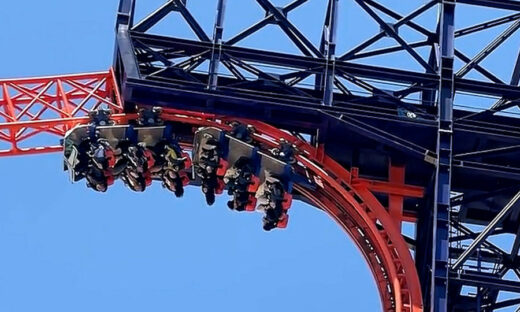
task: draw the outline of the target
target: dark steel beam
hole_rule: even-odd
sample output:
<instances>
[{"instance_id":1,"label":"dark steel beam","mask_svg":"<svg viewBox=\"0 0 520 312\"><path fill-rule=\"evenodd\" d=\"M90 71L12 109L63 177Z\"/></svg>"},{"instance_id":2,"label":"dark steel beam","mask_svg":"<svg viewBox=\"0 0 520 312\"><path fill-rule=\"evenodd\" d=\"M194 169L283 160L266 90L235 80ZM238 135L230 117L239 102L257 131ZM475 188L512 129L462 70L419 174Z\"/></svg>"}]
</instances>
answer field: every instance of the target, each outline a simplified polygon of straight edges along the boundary
<instances>
[{"instance_id":1,"label":"dark steel beam","mask_svg":"<svg viewBox=\"0 0 520 312\"><path fill-rule=\"evenodd\" d=\"M515 64L511 79L510 84L514 86L516 86L519 84L520 80L520 51L519 51Z\"/></svg>"},{"instance_id":2,"label":"dark steel beam","mask_svg":"<svg viewBox=\"0 0 520 312\"><path fill-rule=\"evenodd\" d=\"M142 20L136 25L131 29L134 31L145 32L158 23L162 19L167 16L171 12L172 12L175 7L174 1L168 1L155 11L153 12Z\"/></svg>"},{"instance_id":3,"label":"dark steel beam","mask_svg":"<svg viewBox=\"0 0 520 312\"><path fill-rule=\"evenodd\" d=\"M341 60L352 60L372 57L402 51L406 49L402 46L398 45L394 46L385 48L375 49L369 51L357 53L357 54L349 56ZM431 39L427 39L407 44L412 48L418 48L426 46L432 45Z\"/></svg>"},{"instance_id":4,"label":"dark steel beam","mask_svg":"<svg viewBox=\"0 0 520 312\"><path fill-rule=\"evenodd\" d=\"M228 45L233 45L251 35L257 31L270 24L275 22L275 18L273 14L267 14L263 19L242 31L224 43ZM283 8L282 7L282 12L286 15L291 11L295 9L309 0L296 0Z\"/></svg>"},{"instance_id":5,"label":"dark steel beam","mask_svg":"<svg viewBox=\"0 0 520 312\"><path fill-rule=\"evenodd\" d=\"M478 64L473 64L471 69L474 69L493 82L501 84L504 84L504 82L486 69ZM459 59L467 64L469 64L473 61L471 59L461 52L459 50L455 49L455 56L459 58Z\"/></svg>"},{"instance_id":6,"label":"dark steel beam","mask_svg":"<svg viewBox=\"0 0 520 312\"><path fill-rule=\"evenodd\" d=\"M450 281L461 284L471 286L480 287L484 287L489 289L493 289L517 293L520 293L520 282L500 279L495 277L484 274L478 274L473 273L459 274L452 272L450 275Z\"/></svg>"},{"instance_id":7,"label":"dark steel beam","mask_svg":"<svg viewBox=\"0 0 520 312\"><path fill-rule=\"evenodd\" d=\"M511 262L514 263L517 261L518 257L518 253L520 249L520 227L518 227L516 234L516 236L513 243L511 251Z\"/></svg>"},{"instance_id":8,"label":"dark steel beam","mask_svg":"<svg viewBox=\"0 0 520 312\"><path fill-rule=\"evenodd\" d=\"M221 50L223 31L226 4L226 0L218 0L216 17L213 36L213 44L210 61L209 70L208 89L213 90L217 89L218 75L218 70L222 55Z\"/></svg>"},{"instance_id":9,"label":"dark steel beam","mask_svg":"<svg viewBox=\"0 0 520 312\"><path fill-rule=\"evenodd\" d=\"M461 160L471 160L476 158L489 157L504 155L517 152L520 148L520 145L510 145L512 146L508 146L490 149L474 151L472 152L463 153L455 155L454 158Z\"/></svg>"},{"instance_id":10,"label":"dark steel beam","mask_svg":"<svg viewBox=\"0 0 520 312\"><path fill-rule=\"evenodd\" d=\"M134 18L135 4L135 0L120 0L117 14L116 23L116 32L120 24L126 25L130 27L132 27Z\"/></svg>"},{"instance_id":11,"label":"dark steel beam","mask_svg":"<svg viewBox=\"0 0 520 312\"><path fill-rule=\"evenodd\" d=\"M321 42L320 47L320 52L326 57L327 61L326 65L324 69L323 76L317 74L316 81L319 84L317 90L323 90L323 103L327 106L332 106L334 90L335 70L336 46L336 38L338 22L339 0L329 0L326 19L325 20Z\"/></svg>"},{"instance_id":12,"label":"dark steel beam","mask_svg":"<svg viewBox=\"0 0 520 312\"><path fill-rule=\"evenodd\" d=\"M393 38L423 67L425 68L427 72L433 73L434 71L428 63L412 48L408 44L405 40L401 38L395 29L387 24L383 19L362 0L354 0L380 25L380 26L384 31L385 33Z\"/></svg>"},{"instance_id":13,"label":"dark steel beam","mask_svg":"<svg viewBox=\"0 0 520 312\"><path fill-rule=\"evenodd\" d=\"M183 2L179 0L171 0L175 2L176 6L176 10L180 12L183 17L190 27L194 32L199 39L199 40L209 42L210 40L208 36L204 31L197 21L191 14L188 10Z\"/></svg>"},{"instance_id":14,"label":"dark steel beam","mask_svg":"<svg viewBox=\"0 0 520 312\"><path fill-rule=\"evenodd\" d=\"M458 30L454 33L456 38L468 35L477 32L482 31L514 21L520 19L520 13L515 13L510 15L503 17L495 19L468 27Z\"/></svg>"},{"instance_id":15,"label":"dark steel beam","mask_svg":"<svg viewBox=\"0 0 520 312\"><path fill-rule=\"evenodd\" d=\"M366 44L371 43L367 41L367 42L356 47L342 56L341 59L345 60L349 60L365 58L386 54L398 52L406 49L400 45L392 47L376 49L360 53L359 51L363 50ZM516 13L511 15L468 27L459 30L455 32L455 38L461 37L497 26L520 19L520 13ZM430 34L426 40L409 43L409 46L413 48L418 48L433 44L432 43L433 34ZM428 34L428 30L420 28L422 27L411 22L406 22L404 23L424 34ZM404 17L394 24L395 29L400 25L400 21L404 19ZM377 35L380 36L384 35L384 31ZM391 16L400 16L399 14L395 13ZM460 53L457 49L455 54ZM470 61L468 57L466 62L466 63ZM373 38L368 40L375 40ZM476 69L482 67L475 67Z\"/></svg>"},{"instance_id":16,"label":"dark steel beam","mask_svg":"<svg viewBox=\"0 0 520 312\"><path fill-rule=\"evenodd\" d=\"M490 311L496 310L520 304L520 298L516 298L514 299L510 299L495 303L484 307L490 309Z\"/></svg>"},{"instance_id":17,"label":"dark steel beam","mask_svg":"<svg viewBox=\"0 0 520 312\"><path fill-rule=\"evenodd\" d=\"M503 260L502 255L491 252L483 250L479 250L478 256L477 254L473 254L469 259L475 261L481 261L488 264L494 265L501 262ZM450 258L454 258L460 256L464 250L465 249L454 248L450 248Z\"/></svg>"},{"instance_id":18,"label":"dark steel beam","mask_svg":"<svg viewBox=\"0 0 520 312\"><path fill-rule=\"evenodd\" d=\"M455 236L450 237L449 241L452 242L465 241L463 240L475 239L481 232L478 233L464 234L463 235ZM502 234L507 233L502 229L495 229L491 234L490 232L490 236ZM462 254L463 251L462 248L459 255Z\"/></svg>"},{"instance_id":19,"label":"dark steel beam","mask_svg":"<svg viewBox=\"0 0 520 312\"><path fill-rule=\"evenodd\" d=\"M421 91L421 104L425 107L431 107L435 106L435 101L437 90L433 88L423 88L422 89L416 88ZM429 59L428 63L437 73L439 70L439 57L437 47L439 45L433 45L430 51ZM408 91L415 91L415 89ZM418 85L414 85L415 88ZM413 88L408 89L414 89Z\"/></svg>"},{"instance_id":20,"label":"dark steel beam","mask_svg":"<svg viewBox=\"0 0 520 312\"><path fill-rule=\"evenodd\" d=\"M486 240L496 228L497 226L501 224L506 217L510 214L512 210L518 207L517 203L520 198L520 190L510 201L497 215L475 239L470 245L460 256L454 263L452 266L452 270L457 270L482 243L482 242Z\"/></svg>"},{"instance_id":21,"label":"dark steel beam","mask_svg":"<svg viewBox=\"0 0 520 312\"><path fill-rule=\"evenodd\" d=\"M124 77L121 77L125 80L128 78L139 79L140 75L136 58L135 53L135 49L126 25L120 25L116 37L118 54L121 62L123 64L124 72L123 70Z\"/></svg>"},{"instance_id":22,"label":"dark steel beam","mask_svg":"<svg viewBox=\"0 0 520 312\"><path fill-rule=\"evenodd\" d=\"M403 19L403 16L395 12L388 8L388 6L379 3L373 0L365 0L365 3L369 4L369 5L387 15L397 20L402 19ZM405 23L411 28L428 37L435 35L435 34L418 24L410 20ZM429 8L431 7L429 3L425 5ZM436 3L440 2L437 0L435 0Z\"/></svg>"},{"instance_id":23,"label":"dark steel beam","mask_svg":"<svg viewBox=\"0 0 520 312\"><path fill-rule=\"evenodd\" d=\"M246 48L222 45L222 52L233 58L270 65L289 67L298 70L307 70L310 68L324 68L326 65L326 60L322 58L307 57L303 56ZM436 83L440 80L437 74L416 72L404 70L352 63L341 61L335 61L336 68L357 77L373 79L384 81L423 85L431 85ZM500 84L461 78L454 79L457 91L467 92L477 94L513 98L520 98L520 87L506 84ZM188 55L193 55L211 50L212 46L212 42L203 42L139 33L132 33L132 37L152 46L162 48L170 48L175 47L184 50Z\"/></svg>"},{"instance_id":24,"label":"dark steel beam","mask_svg":"<svg viewBox=\"0 0 520 312\"><path fill-rule=\"evenodd\" d=\"M483 49L468 63L461 68L456 74L457 77L461 78L465 76L470 71L481 62L510 37L520 28L520 20L517 20L499 35L490 43Z\"/></svg>"},{"instance_id":25,"label":"dark steel beam","mask_svg":"<svg viewBox=\"0 0 520 312\"><path fill-rule=\"evenodd\" d=\"M345 114L336 115L323 111L321 112L334 120L340 121L354 131L384 144L387 146L406 153L406 154L425 161L431 161L431 159L436 157L432 152L411 142L377 128L369 125L349 116Z\"/></svg>"},{"instance_id":26,"label":"dark steel beam","mask_svg":"<svg viewBox=\"0 0 520 312\"><path fill-rule=\"evenodd\" d=\"M457 0L458 3L465 4L480 6L482 6L492 8L510 10L520 11L520 1L506 0Z\"/></svg>"},{"instance_id":27,"label":"dark steel beam","mask_svg":"<svg viewBox=\"0 0 520 312\"><path fill-rule=\"evenodd\" d=\"M453 102L455 94L455 88L453 68L454 60L454 33L455 11L455 2L449 1L442 1L440 11L440 25L439 29L440 47L440 75L438 105L438 125L437 148L436 154L438 155L436 167L433 219L433 251L431 289L431 311L436 312L448 312L448 283L449 239L450 206L451 186L453 134Z\"/></svg>"},{"instance_id":28,"label":"dark steel beam","mask_svg":"<svg viewBox=\"0 0 520 312\"><path fill-rule=\"evenodd\" d=\"M432 7L437 3L437 0L433 0L422 6L417 9L405 17L399 15L394 13L391 16L398 19L396 23L392 25L394 29L398 30L402 25L409 24L415 25L417 24L411 22L414 18L420 15ZM381 32L362 43L357 46L339 58L341 60L348 60L354 58L360 52L374 43L386 36L386 32L382 31ZM424 33L428 31L423 28L417 25L416 27L420 27L419 29ZM406 49L404 45L400 45L398 49L402 50ZM407 46L414 48L411 44Z\"/></svg>"},{"instance_id":29,"label":"dark steel beam","mask_svg":"<svg viewBox=\"0 0 520 312\"><path fill-rule=\"evenodd\" d=\"M481 162L473 161L460 161L454 158L453 161L453 167L459 170L468 172L472 171L480 175L485 176L489 178L501 178L513 180L520 181L520 168L501 165L498 165Z\"/></svg>"},{"instance_id":30,"label":"dark steel beam","mask_svg":"<svg viewBox=\"0 0 520 312\"><path fill-rule=\"evenodd\" d=\"M293 42L302 52L304 54L308 56L312 56L323 57L319 50L313 45L311 41L304 36L298 29L297 27L292 24L282 12L277 8L268 0L256 0L265 11L268 12L274 16L276 22L280 27Z\"/></svg>"}]
</instances>

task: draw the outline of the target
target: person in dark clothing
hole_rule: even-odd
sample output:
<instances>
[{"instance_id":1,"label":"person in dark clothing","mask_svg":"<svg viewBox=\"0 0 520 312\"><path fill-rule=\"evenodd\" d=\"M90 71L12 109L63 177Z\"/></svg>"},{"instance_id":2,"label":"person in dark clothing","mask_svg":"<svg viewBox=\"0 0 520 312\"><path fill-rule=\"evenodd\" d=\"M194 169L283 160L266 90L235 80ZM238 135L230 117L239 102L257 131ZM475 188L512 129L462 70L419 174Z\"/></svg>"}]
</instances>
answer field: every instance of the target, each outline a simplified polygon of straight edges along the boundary
<instances>
[{"instance_id":1,"label":"person in dark clothing","mask_svg":"<svg viewBox=\"0 0 520 312\"><path fill-rule=\"evenodd\" d=\"M259 204L257 209L264 212L263 225L264 223L264 230L268 231L278 227L279 223L287 218L287 214L283 207L285 192L284 188L280 180L266 172L266 180L259 188L256 194Z\"/></svg>"},{"instance_id":2,"label":"person in dark clothing","mask_svg":"<svg viewBox=\"0 0 520 312\"><path fill-rule=\"evenodd\" d=\"M232 167L227 170L224 177L224 181L228 187L228 194L233 195L233 199L228 202L228 207L233 210L240 211L246 210L246 206L250 203L249 187L252 182L253 174L253 167L250 160L246 157L240 157Z\"/></svg>"},{"instance_id":3,"label":"person in dark clothing","mask_svg":"<svg viewBox=\"0 0 520 312\"><path fill-rule=\"evenodd\" d=\"M185 169L185 161L187 160L187 156L183 153L181 148L177 142L170 142L163 140L157 144L154 148L154 153L157 155L156 160L156 166L166 167L173 170L178 171Z\"/></svg>"},{"instance_id":4,"label":"person in dark clothing","mask_svg":"<svg viewBox=\"0 0 520 312\"><path fill-rule=\"evenodd\" d=\"M106 192L108 188L109 184L110 181L102 170L94 166L90 166L90 167L87 172L86 176L87 182L87 186L99 192Z\"/></svg>"},{"instance_id":5,"label":"person in dark clothing","mask_svg":"<svg viewBox=\"0 0 520 312\"><path fill-rule=\"evenodd\" d=\"M182 177L179 173L172 170L167 170L163 171L162 176L163 186L174 193L177 198L183 197L184 193L184 182Z\"/></svg>"},{"instance_id":6,"label":"person in dark clothing","mask_svg":"<svg viewBox=\"0 0 520 312\"><path fill-rule=\"evenodd\" d=\"M90 154L92 163L102 170L107 170L115 165L115 158L114 153L112 149L107 140L101 138L97 140L96 144L91 144L91 149Z\"/></svg>"},{"instance_id":7,"label":"person in dark clothing","mask_svg":"<svg viewBox=\"0 0 520 312\"><path fill-rule=\"evenodd\" d=\"M202 181L202 190L205 195L207 204L210 205L214 204L215 200L215 193L219 185L218 178L216 174L220 159L218 152L218 148L219 142L212 136L208 134L205 134L200 143L200 148L198 151L198 157L199 161L195 169L195 173Z\"/></svg>"},{"instance_id":8,"label":"person in dark clothing","mask_svg":"<svg viewBox=\"0 0 520 312\"><path fill-rule=\"evenodd\" d=\"M151 150L146 147L145 143L138 143L138 146L130 146L126 155L130 165L135 171L139 173L143 173L147 171L153 167L155 163L155 158Z\"/></svg>"},{"instance_id":9,"label":"person in dark clothing","mask_svg":"<svg viewBox=\"0 0 520 312\"><path fill-rule=\"evenodd\" d=\"M188 155L184 153L178 143L174 141L163 140L154 146L153 150L156 156L155 165L151 170L153 176L162 180L162 186L174 193L176 197L182 197L184 193L184 185L189 179L183 171L190 162Z\"/></svg>"},{"instance_id":10,"label":"person in dark clothing","mask_svg":"<svg viewBox=\"0 0 520 312\"><path fill-rule=\"evenodd\" d=\"M232 128L229 132L230 135L240 140L249 144L251 144L253 141L252 135L255 131L254 127L236 122L232 122L230 125Z\"/></svg>"},{"instance_id":11,"label":"person in dark clothing","mask_svg":"<svg viewBox=\"0 0 520 312\"><path fill-rule=\"evenodd\" d=\"M217 178L216 175L212 175L202 180L202 190L205 195L206 200L207 204L211 206L215 203L215 198L216 200L215 194L218 184Z\"/></svg>"},{"instance_id":12,"label":"person in dark clothing","mask_svg":"<svg viewBox=\"0 0 520 312\"><path fill-rule=\"evenodd\" d=\"M76 150L78 151L77 162L74 168L75 175L74 180L76 182L86 177L87 171L89 170L90 158L89 154L91 142L89 138L86 138L81 141L79 145L76 146Z\"/></svg>"},{"instance_id":13,"label":"person in dark clothing","mask_svg":"<svg viewBox=\"0 0 520 312\"><path fill-rule=\"evenodd\" d=\"M155 157L152 151L146 147L146 144L141 142L135 146L129 145L125 154L123 154L127 161L126 167L121 174L121 178L130 189L136 192L141 192L145 191L146 187L151 185L152 181L152 174L151 170L155 164Z\"/></svg>"},{"instance_id":14,"label":"person in dark clothing","mask_svg":"<svg viewBox=\"0 0 520 312\"><path fill-rule=\"evenodd\" d=\"M121 178L127 187L136 192L144 192L148 184L146 177L141 174L134 171L129 167L127 167L124 171L121 177Z\"/></svg>"},{"instance_id":15,"label":"person in dark clothing","mask_svg":"<svg viewBox=\"0 0 520 312\"><path fill-rule=\"evenodd\" d=\"M238 211L242 211L246 210L246 206L247 206L250 200L250 194L247 192L235 192L232 200L228 201L227 205L230 209Z\"/></svg>"}]
</instances>

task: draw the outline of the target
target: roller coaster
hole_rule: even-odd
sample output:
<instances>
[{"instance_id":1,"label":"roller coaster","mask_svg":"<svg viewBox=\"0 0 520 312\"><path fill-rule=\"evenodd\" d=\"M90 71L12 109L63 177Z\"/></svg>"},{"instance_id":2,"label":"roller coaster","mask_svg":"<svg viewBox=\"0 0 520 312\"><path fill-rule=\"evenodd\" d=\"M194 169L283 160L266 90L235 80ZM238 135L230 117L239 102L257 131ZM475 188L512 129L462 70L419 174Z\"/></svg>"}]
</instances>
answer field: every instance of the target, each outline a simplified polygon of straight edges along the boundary
<instances>
[{"instance_id":1,"label":"roller coaster","mask_svg":"<svg viewBox=\"0 0 520 312\"><path fill-rule=\"evenodd\" d=\"M210 206L225 191L229 197L228 208L241 213L261 212L261 226L266 232L290 227L290 210L293 200L304 201L327 213L352 239L367 262L376 281L384 311L496 311L520 304L520 282L507 276L510 272L520 278L520 208L520 161L517 155L520 145L520 120L514 111L520 104L520 56L517 43L507 79L487 68L485 61L515 36L520 26L520 1L505 0L437 0L413 2L407 15L395 11L390 0L383 3L371 0L296 0L281 6L269 0L248 0L247 6L260 8L260 20L235 34L224 35L227 12L236 2L215 0L216 12L212 36L201 26L187 0L170 0L138 20L139 0L120 0L117 17L113 68L103 72L61 76L0 80L0 156L18 156L57 152L63 153L63 165L73 183L80 181L96 192L109 192L114 181L120 179L131 191L143 192L154 182L181 198L188 184L200 188ZM374 35L340 53L341 18L343 11L362 12L377 26ZM276 45L261 49L241 44L269 25L280 29L297 52L278 51ZM290 18L309 3L322 9L325 20L311 27L319 27L320 38L310 39ZM163 34L159 25L173 14L189 27L195 38L190 39ZM481 47L483 40L465 41L456 40L503 28L471 58L462 48L469 43ZM460 28L456 18L474 10L484 11L489 20ZM406 66L377 63L373 58L397 55ZM404 221L416 224L415 237L405 236L400 229ZM460 98L471 101L486 98L491 106L462 106ZM508 251L489 239L506 236L512 247ZM392 40L396 45L373 48L382 39ZM42 144L41 137L55 137L56 145ZM501 299L503 292L514 293L518 297Z\"/></svg>"}]
</instances>

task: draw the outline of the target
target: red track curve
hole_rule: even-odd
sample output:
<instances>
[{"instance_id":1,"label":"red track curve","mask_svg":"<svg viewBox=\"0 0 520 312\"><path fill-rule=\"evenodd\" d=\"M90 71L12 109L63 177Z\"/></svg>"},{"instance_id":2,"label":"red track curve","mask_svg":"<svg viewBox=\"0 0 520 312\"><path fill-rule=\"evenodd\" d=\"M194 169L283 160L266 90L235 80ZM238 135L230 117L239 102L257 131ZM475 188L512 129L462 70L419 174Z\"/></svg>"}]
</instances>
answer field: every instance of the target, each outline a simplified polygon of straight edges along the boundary
<instances>
[{"instance_id":1,"label":"red track curve","mask_svg":"<svg viewBox=\"0 0 520 312\"><path fill-rule=\"evenodd\" d=\"M304 197L329 214L347 233L354 241L368 263L376 281L379 291L384 311L411 312L418 312L423 311L421 290L418 277L412 257L398 227L387 211L372 193L365 184L351 184L351 174L344 168L327 155L320 155L318 150L300 139L281 130L261 122L249 120L241 120L241 122L253 125L257 131L254 140L274 148L281 137L297 146L300 152L297 158L299 165L304 166L320 185L318 190L310 190L300 185L294 186ZM197 113L166 111L161 118L165 120L191 124L195 126L210 126L217 127L223 130L230 130L225 121L232 120L211 115Z\"/></svg>"},{"instance_id":2,"label":"red track curve","mask_svg":"<svg viewBox=\"0 0 520 312\"><path fill-rule=\"evenodd\" d=\"M323 154L323 149L318 149L286 132L261 122L249 120L241 120L257 128L256 140L270 147L275 147L281 137L296 145L300 153L297 158L299 166L304 167L319 186L317 190L310 190L301 185L294 186L306 199L329 214L347 233L353 240L367 261L376 281L380 294L384 311L413 312L422 311L422 298L419 281L413 260L399 229L401 215L392 217L372 193L377 187L391 189L398 196L422 197L420 188L397 183L386 184L380 181L364 181L344 168L331 158ZM90 119L84 115L91 109L95 109L101 105L111 109L115 114L111 117L118 123L123 124L135 119L136 115L122 114L123 108L113 71L88 74L9 80L0 80L0 157L56 152L62 150L61 145L51 146L26 141L42 134L63 137L64 133L75 126L88 123ZM232 120L207 114L170 110L164 110L163 119L191 125L195 127L212 126L225 130L230 130L225 121ZM56 93L49 87L56 85Z\"/></svg>"}]
</instances>

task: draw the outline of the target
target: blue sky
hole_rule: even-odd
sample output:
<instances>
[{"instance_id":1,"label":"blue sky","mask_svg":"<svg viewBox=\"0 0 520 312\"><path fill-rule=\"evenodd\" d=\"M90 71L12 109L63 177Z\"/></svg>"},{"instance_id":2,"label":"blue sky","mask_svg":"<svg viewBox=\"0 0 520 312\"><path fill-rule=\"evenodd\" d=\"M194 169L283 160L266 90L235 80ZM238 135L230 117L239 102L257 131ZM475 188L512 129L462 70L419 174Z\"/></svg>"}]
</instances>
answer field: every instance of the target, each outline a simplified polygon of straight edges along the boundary
<instances>
[{"instance_id":1,"label":"blue sky","mask_svg":"<svg viewBox=\"0 0 520 312\"><path fill-rule=\"evenodd\" d=\"M206 207L200 189L190 188L180 201L156 184L143 194L132 193L119 183L106 194L98 194L86 189L83 183L72 185L61 170L61 154L0 159L0 251L0 312L135 311L380 311L380 303L373 279L363 259L348 237L323 213L300 203L293 205L289 227L286 231L262 232L260 214L239 214L230 212L225 206L226 198L221 196L213 207ZM0 1L0 43L0 77L7 78L105 70L111 65L114 41L114 24L117 0L76 1L54 0L50 1ZM363 16L351 3L342 8L338 49L344 51L379 30L377 25L363 22ZM229 0L225 39L264 16L251 1ZM321 0L310 0L306 8L291 15L295 23L315 42L320 35L323 16ZM251 46L273 48L294 52L293 48L273 25L244 44ZM210 35L212 29L215 0L189 0L189 4ZM158 26L155 30L188 37L192 36L173 15L171 22ZM496 16L480 10L469 11L465 12L457 22L461 26ZM373 60L374 64L417 67L406 56L398 55L393 59ZM162 0L150 0L137 8L140 16L160 5ZM410 12L416 6L414 1L393 2L397 11ZM434 27L436 11L431 11L422 17L426 26ZM480 48L468 44L466 52L475 54ZM499 67L499 75L508 76L510 69ZM409 30L404 29L403 34L417 40ZM500 61L490 58L489 65L499 65ZM392 42L385 39L376 48ZM273 1L282 4L289 1Z\"/></svg>"}]
</instances>

